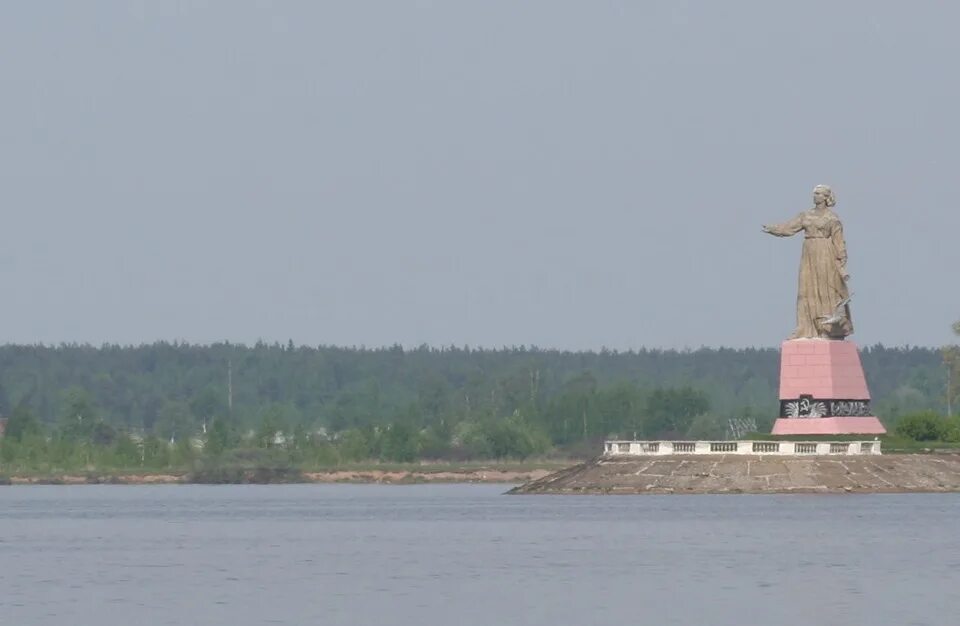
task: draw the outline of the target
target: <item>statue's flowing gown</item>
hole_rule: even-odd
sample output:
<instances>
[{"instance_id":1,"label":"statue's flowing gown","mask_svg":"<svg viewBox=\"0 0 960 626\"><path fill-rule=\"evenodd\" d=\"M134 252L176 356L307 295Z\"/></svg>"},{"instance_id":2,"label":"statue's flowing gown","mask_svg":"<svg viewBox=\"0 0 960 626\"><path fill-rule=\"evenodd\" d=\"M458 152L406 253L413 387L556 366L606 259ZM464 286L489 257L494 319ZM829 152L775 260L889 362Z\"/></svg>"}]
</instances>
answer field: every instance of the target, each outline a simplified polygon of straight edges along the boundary
<instances>
[{"instance_id":1,"label":"statue's flowing gown","mask_svg":"<svg viewBox=\"0 0 960 626\"><path fill-rule=\"evenodd\" d=\"M849 305L845 309L845 319L834 325L824 325L823 320L835 314L838 303L850 296L843 276L847 260L846 249L841 222L833 211L812 209L802 213L786 223L767 227L769 232L775 236L787 237L803 231L805 235L800 266L797 301L797 327L790 338L842 338L853 333L853 325Z\"/></svg>"}]
</instances>

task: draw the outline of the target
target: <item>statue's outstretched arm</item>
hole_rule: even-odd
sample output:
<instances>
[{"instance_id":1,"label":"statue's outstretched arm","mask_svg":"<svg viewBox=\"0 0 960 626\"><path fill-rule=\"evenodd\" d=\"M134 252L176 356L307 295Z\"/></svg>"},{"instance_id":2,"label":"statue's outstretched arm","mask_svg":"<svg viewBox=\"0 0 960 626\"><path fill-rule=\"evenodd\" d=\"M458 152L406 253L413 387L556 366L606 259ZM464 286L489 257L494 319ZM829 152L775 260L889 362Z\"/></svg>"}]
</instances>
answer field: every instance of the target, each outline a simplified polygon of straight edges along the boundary
<instances>
[{"instance_id":1,"label":"statue's outstretched arm","mask_svg":"<svg viewBox=\"0 0 960 626\"><path fill-rule=\"evenodd\" d=\"M791 220L782 224L765 225L762 227L764 232L781 237L786 237L791 236L799 232L803 229L802 222L802 214L800 214Z\"/></svg>"}]
</instances>

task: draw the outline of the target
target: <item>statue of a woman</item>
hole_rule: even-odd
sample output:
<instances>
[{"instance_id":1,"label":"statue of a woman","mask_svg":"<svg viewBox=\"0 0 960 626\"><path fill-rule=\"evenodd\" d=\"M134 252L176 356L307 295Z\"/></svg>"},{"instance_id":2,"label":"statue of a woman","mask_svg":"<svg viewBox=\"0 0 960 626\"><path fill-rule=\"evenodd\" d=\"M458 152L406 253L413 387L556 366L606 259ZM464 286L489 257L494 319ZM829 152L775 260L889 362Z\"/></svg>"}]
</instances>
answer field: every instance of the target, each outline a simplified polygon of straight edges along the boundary
<instances>
[{"instance_id":1,"label":"statue of a woman","mask_svg":"<svg viewBox=\"0 0 960 626\"><path fill-rule=\"evenodd\" d=\"M793 219L783 224L762 226L764 232L781 237L791 236L801 231L805 234L800 267L797 302L797 327L790 338L818 338L841 339L853 333L853 327L849 304L847 257L841 222L838 217L831 209L836 203L832 190L824 185L818 185L813 192L814 207L801 213Z\"/></svg>"}]
</instances>

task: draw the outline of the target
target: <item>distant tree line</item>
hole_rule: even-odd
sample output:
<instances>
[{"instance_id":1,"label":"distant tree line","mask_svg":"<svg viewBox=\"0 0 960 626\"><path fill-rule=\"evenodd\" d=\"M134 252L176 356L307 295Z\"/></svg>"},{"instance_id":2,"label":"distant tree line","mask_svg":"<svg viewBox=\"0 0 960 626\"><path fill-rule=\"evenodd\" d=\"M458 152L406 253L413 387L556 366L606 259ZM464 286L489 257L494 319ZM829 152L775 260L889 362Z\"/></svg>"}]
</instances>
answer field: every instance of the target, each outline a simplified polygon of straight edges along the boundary
<instances>
[{"instance_id":1,"label":"distant tree line","mask_svg":"<svg viewBox=\"0 0 960 626\"><path fill-rule=\"evenodd\" d=\"M779 352L775 349L723 349L572 352L520 347L493 350L453 347L404 349L399 346L375 349L259 343L251 347L225 343L206 346L164 342L134 347L73 345L0 347L0 415L10 416L0 461L41 462L58 467L91 465L159 467L189 464L199 455L228 455L244 449L283 450L306 463L331 464L368 459L403 461L419 459L521 458L556 450L596 450L596 442L606 437L724 438L729 418L754 419L760 431L768 429L777 411ZM945 352L933 349L874 346L861 351L877 414L891 427L904 415L926 410L943 414L947 402Z\"/></svg>"}]
</instances>

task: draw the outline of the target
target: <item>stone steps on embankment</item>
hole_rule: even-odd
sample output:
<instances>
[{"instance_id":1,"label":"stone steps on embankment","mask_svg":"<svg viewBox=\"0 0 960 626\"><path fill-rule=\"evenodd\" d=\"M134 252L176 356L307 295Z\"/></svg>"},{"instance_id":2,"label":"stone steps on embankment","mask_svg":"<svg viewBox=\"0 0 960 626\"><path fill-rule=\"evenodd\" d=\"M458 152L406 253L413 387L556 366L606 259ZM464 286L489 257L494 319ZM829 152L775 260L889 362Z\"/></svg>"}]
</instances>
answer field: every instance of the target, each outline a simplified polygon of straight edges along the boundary
<instances>
[{"instance_id":1,"label":"stone steps on embankment","mask_svg":"<svg viewBox=\"0 0 960 626\"><path fill-rule=\"evenodd\" d=\"M863 493L960 492L960 455L944 454L891 454L859 456L813 456L737 455L641 457L615 456L600 457L559 471L511 490L515 494L708 494L731 493Z\"/></svg>"}]
</instances>

